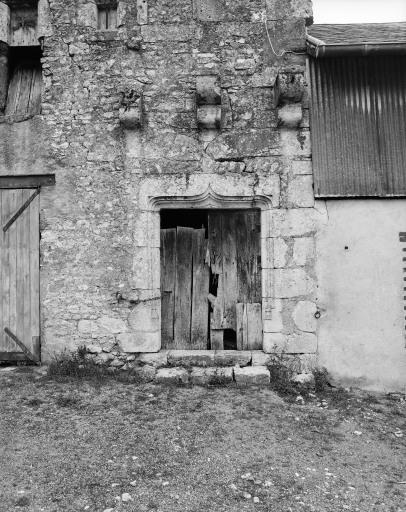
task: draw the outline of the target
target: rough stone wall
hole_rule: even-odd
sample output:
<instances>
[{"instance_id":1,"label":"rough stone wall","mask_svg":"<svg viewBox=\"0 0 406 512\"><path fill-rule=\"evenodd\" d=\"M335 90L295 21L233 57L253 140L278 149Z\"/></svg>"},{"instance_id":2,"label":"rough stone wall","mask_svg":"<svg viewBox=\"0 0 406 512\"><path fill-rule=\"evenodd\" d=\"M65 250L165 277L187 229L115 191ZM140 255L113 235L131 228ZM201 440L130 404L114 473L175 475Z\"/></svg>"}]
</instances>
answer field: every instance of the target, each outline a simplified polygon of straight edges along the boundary
<instances>
[{"instance_id":1,"label":"rough stone wall","mask_svg":"<svg viewBox=\"0 0 406 512\"><path fill-rule=\"evenodd\" d=\"M159 245L159 214L150 199L157 196L200 196L210 188L216 195L241 197L268 196L272 206L261 212L263 287L264 351L282 349L296 353L314 353L317 348L315 306L316 297L314 235L325 212L314 209L304 46L306 20L311 18L311 0L168 0L118 1L118 30L97 31L95 3L90 0L50 0L42 60L44 80L42 115L20 124L19 130L36 121L40 148L31 140L18 172L30 174L29 145L46 161L46 172L56 172L56 187L41 192L41 304L43 357L48 359L53 352L89 343L105 350L98 357L112 360L111 353L155 351L160 348ZM201 115L196 100L199 83L208 83L213 76L215 100L206 95ZM1 174L7 174L14 164L0 162ZM273 46L273 51L266 34L265 19ZM116 357L113 364L122 364Z\"/></svg>"}]
</instances>

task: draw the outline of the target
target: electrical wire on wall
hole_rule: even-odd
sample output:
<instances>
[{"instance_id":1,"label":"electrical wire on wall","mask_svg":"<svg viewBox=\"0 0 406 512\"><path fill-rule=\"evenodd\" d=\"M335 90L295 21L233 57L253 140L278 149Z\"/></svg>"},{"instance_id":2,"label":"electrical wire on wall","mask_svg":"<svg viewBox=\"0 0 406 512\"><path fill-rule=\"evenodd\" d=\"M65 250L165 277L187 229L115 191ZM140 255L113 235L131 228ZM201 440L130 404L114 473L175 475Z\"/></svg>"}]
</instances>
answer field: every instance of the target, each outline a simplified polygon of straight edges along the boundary
<instances>
[{"instance_id":1,"label":"electrical wire on wall","mask_svg":"<svg viewBox=\"0 0 406 512\"><path fill-rule=\"evenodd\" d=\"M306 55L306 52L297 52L290 50L283 50L280 54L275 51L269 32L266 18L264 16L264 23L268 40L271 48L271 50L276 57L280 58L289 53L297 55Z\"/></svg>"}]
</instances>

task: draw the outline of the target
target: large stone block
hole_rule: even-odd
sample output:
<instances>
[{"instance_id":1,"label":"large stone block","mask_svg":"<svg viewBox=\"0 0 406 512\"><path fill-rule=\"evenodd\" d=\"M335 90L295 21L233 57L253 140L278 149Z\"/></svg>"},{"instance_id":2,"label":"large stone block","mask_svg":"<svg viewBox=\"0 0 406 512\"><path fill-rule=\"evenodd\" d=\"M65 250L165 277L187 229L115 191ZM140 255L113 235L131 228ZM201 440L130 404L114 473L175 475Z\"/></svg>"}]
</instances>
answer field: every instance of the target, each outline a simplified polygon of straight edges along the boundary
<instances>
[{"instance_id":1,"label":"large stone block","mask_svg":"<svg viewBox=\"0 0 406 512\"><path fill-rule=\"evenodd\" d=\"M300 268L297 269L293 268L291 269L273 269L271 278L272 282L271 284L273 292L272 296L276 298L290 298L308 295L312 294L315 289L315 281L308 275L304 269Z\"/></svg>"},{"instance_id":2,"label":"large stone block","mask_svg":"<svg viewBox=\"0 0 406 512\"><path fill-rule=\"evenodd\" d=\"M168 353L168 364L174 366L187 366L185 367L199 366L203 367L212 366L214 363L214 351L202 350L170 350Z\"/></svg>"},{"instance_id":3,"label":"large stone block","mask_svg":"<svg viewBox=\"0 0 406 512\"><path fill-rule=\"evenodd\" d=\"M168 362L168 350L163 350L157 353L148 353L142 354L137 358L136 362L142 365L146 365L153 366L159 368L167 366Z\"/></svg>"},{"instance_id":4,"label":"large stone block","mask_svg":"<svg viewBox=\"0 0 406 512\"><path fill-rule=\"evenodd\" d=\"M313 179L312 175L305 175L301 176L297 176L289 181L287 191L287 202L288 206L295 208L304 208L313 207L315 202L314 197L313 183Z\"/></svg>"},{"instance_id":5,"label":"large stone block","mask_svg":"<svg viewBox=\"0 0 406 512\"><path fill-rule=\"evenodd\" d=\"M157 371L156 367L155 367L151 365L143 365L145 366L135 368L134 371L134 375L135 375L137 379L141 380L143 382L150 382L154 381L156 377Z\"/></svg>"},{"instance_id":6,"label":"large stone block","mask_svg":"<svg viewBox=\"0 0 406 512\"><path fill-rule=\"evenodd\" d=\"M219 384L225 384L233 382L233 371L232 367L212 367L208 368L193 368L190 377L192 384L200 385Z\"/></svg>"},{"instance_id":7,"label":"large stone block","mask_svg":"<svg viewBox=\"0 0 406 512\"><path fill-rule=\"evenodd\" d=\"M188 371L184 368L161 368L157 370L155 379L157 383L168 384L186 384L189 380L189 376Z\"/></svg>"},{"instance_id":8,"label":"large stone block","mask_svg":"<svg viewBox=\"0 0 406 512\"><path fill-rule=\"evenodd\" d=\"M315 334L312 334L303 332L299 334L296 333L288 336L287 353L302 353L309 354L317 352L317 338Z\"/></svg>"},{"instance_id":9,"label":"large stone block","mask_svg":"<svg viewBox=\"0 0 406 512\"><path fill-rule=\"evenodd\" d=\"M261 238L261 269L270 269L274 268L274 240L276 239L270 238Z\"/></svg>"},{"instance_id":10,"label":"large stone block","mask_svg":"<svg viewBox=\"0 0 406 512\"><path fill-rule=\"evenodd\" d=\"M265 333L264 331L263 338L263 351L266 353L270 353L287 351L287 338L285 334L279 333Z\"/></svg>"},{"instance_id":11,"label":"large stone block","mask_svg":"<svg viewBox=\"0 0 406 512\"><path fill-rule=\"evenodd\" d=\"M293 256L292 261L293 265L298 266L304 266L314 261L315 255L315 242L314 237L305 237L301 238L295 238L293 246Z\"/></svg>"},{"instance_id":12,"label":"large stone block","mask_svg":"<svg viewBox=\"0 0 406 512\"><path fill-rule=\"evenodd\" d=\"M282 268L286 267L287 263L288 249L288 245L283 238L274 238L273 249L274 254L273 258L274 264L274 268Z\"/></svg>"},{"instance_id":13,"label":"large stone block","mask_svg":"<svg viewBox=\"0 0 406 512\"><path fill-rule=\"evenodd\" d=\"M278 237L289 237L309 235L315 232L317 224L316 219L316 211L310 208L301 208L297 209L280 209L272 211L271 224L269 227L269 236L277 238Z\"/></svg>"},{"instance_id":14,"label":"large stone block","mask_svg":"<svg viewBox=\"0 0 406 512\"><path fill-rule=\"evenodd\" d=\"M302 158L311 156L311 149L310 134L308 129L295 130L285 129L280 129L280 140L282 151L283 156L287 157L296 158Z\"/></svg>"},{"instance_id":15,"label":"large stone block","mask_svg":"<svg viewBox=\"0 0 406 512\"><path fill-rule=\"evenodd\" d=\"M217 366L222 366L222 367L239 365L240 367L247 366L251 361L251 351L216 350L214 354L214 364Z\"/></svg>"},{"instance_id":16,"label":"large stone block","mask_svg":"<svg viewBox=\"0 0 406 512\"><path fill-rule=\"evenodd\" d=\"M158 352L161 346L160 331L151 332L137 331L139 332L125 333L119 334L117 337L119 348L122 352L132 353L153 352Z\"/></svg>"},{"instance_id":17,"label":"large stone block","mask_svg":"<svg viewBox=\"0 0 406 512\"><path fill-rule=\"evenodd\" d=\"M157 289L160 285L159 279L160 259L160 252L159 247L137 247L134 252L132 284L133 284L134 288L145 289Z\"/></svg>"},{"instance_id":18,"label":"large stone block","mask_svg":"<svg viewBox=\"0 0 406 512\"><path fill-rule=\"evenodd\" d=\"M267 18L270 20L276 20L284 18L301 18L308 19L312 17L312 0L266 0L266 6Z\"/></svg>"},{"instance_id":19,"label":"large stone block","mask_svg":"<svg viewBox=\"0 0 406 512\"><path fill-rule=\"evenodd\" d=\"M266 385L270 383L270 373L268 369L264 366L253 366L241 368L237 366L234 369L234 378L238 386L261 385Z\"/></svg>"},{"instance_id":20,"label":"large stone block","mask_svg":"<svg viewBox=\"0 0 406 512\"><path fill-rule=\"evenodd\" d=\"M272 356L262 351L252 351L252 366L264 366L266 367L272 360Z\"/></svg>"},{"instance_id":21,"label":"large stone block","mask_svg":"<svg viewBox=\"0 0 406 512\"><path fill-rule=\"evenodd\" d=\"M269 314L268 310L265 311L266 317L263 317L263 333L277 333L283 331L283 325L282 310L283 304L282 300L278 299L273 299L267 302L271 309Z\"/></svg>"},{"instance_id":22,"label":"large stone block","mask_svg":"<svg viewBox=\"0 0 406 512\"><path fill-rule=\"evenodd\" d=\"M311 175L313 174L312 161L310 160L294 160L292 163L292 173L295 175Z\"/></svg>"},{"instance_id":23,"label":"large stone block","mask_svg":"<svg viewBox=\"0 0 406 512\"><path fill-rule=\"evenodd\" d=\"M293 319L298 329L305 332L315 332L317 327L317 321L315 317L315 313L317 312L317 307L315 303L310 301L299 301L295 307L293 311Z\"/></svg>"},{"instance_id":24,"label":"large stone block","mask_svg":"<svg viewBox=\"0 0 406 512\"><path fill-rule=\"evenodd\" d=\"M133 307L129 315L128 320L130 326L133 331L139 331L154 332L160 330L160 310L161 308L160 299L152 299L148 301L140 302Z\"/></svg>"},{"instance_id":25,"label":"large stone block","mask_svg":"<svg viewBox=\"0 0 406 512\"><path fill-rule=\"evenodd\" d=\"M122 333L126 332L128 329L126 323L122 319L106 316L98 318L97 322L98 326L103 330L107 332L115 334Z\"/></svg>"}]
</instances>

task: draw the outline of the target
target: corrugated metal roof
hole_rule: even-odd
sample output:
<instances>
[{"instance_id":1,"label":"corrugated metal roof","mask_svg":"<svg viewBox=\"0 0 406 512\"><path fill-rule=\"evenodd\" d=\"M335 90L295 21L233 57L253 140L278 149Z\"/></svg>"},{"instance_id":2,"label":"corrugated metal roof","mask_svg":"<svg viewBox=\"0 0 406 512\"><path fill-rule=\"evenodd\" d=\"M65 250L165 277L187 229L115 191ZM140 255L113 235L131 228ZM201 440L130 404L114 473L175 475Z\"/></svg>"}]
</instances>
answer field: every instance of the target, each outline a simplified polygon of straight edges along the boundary
<instances>
[{"instance_id":1,"label":"corrugated metal roof","mask_svg":"<svg viewBox=\"0 0 406 512\"><path fill-rule=\"evenodd\" d=\"M353 53L366 54L372 52L401 53L406 52L406 22L399 23L367 24L340 24L336 25L328 24L317 24L310 26L307 30L307 45L309 53L314 56L319 57Z\"/></svg>"},{"instance_id":2,"label":"corrugated metal roof","mask_svg":"<svg viewBox=\"0 0 406 512\"><path fill-rule=\"evenodd\" d=\"M341 57L310 60L311 84L311 118L315 195L321 197L406 197L406 56L388 56L383 57Z\"/></svg>"},{"instance_id":3,"label":"corrugated metal roof","mask_svg":"<svg viewBox=\"0 0 406 512\"><path fill-rule=\"evenodd\" d=\"M326 45L371 43L406 42L406 22L401 22L397 23L389 23L345 24L315 24L307 28L307 33L311 36L319 40Z\"/></svg>"}]
</instances>

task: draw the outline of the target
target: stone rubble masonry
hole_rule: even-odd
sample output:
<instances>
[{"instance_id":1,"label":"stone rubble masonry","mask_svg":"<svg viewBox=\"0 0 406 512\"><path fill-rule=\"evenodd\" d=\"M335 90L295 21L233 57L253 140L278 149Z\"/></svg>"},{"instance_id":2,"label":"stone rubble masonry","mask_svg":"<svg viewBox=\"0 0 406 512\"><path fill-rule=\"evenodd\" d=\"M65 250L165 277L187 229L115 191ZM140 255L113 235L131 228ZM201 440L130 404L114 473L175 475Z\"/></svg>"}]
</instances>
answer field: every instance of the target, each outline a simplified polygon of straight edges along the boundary
<instances>
[{"instance_id":1,"label":"stone rubble masonry","mask_svg":"<svg viewBox=\"0 0 406 512\"><path fill-rule=\"evenodd\" d=\"M144 364L160 370L174 354L160 352L160 208L176 206L178 200L186 198L204 208L222 208L224 196L237 208L251 208L255 197L261 210L261 241L264 348L267 353L274 347L313 352L317 347L315 323L299 303L315 302L314 238L327 213L314 208L305 56L286 53L282 59L273 54L263 26L266 18L277 51L305 48L305 25L312 16L310 0L262 0L225 2L213 0L118 1L118 29L105 31L97 30L96 4L91 0L40 0L41 12L45 12L42 33L43 98L41 115L22 123L0 124L0 174L56 173L56 186L41 190L41 326L44 361L56 352L87 345L99 359L107 359L117 368L135 363L125 358L132 353ZM199 131L196 116L196 84L212 76L221 99L221 129ZM142 97L142 125L127 130L119 120L124 107L135 108L128 99ZM251 354L214 353L214 366L226 368L231 360L242 367L251 364ZM157 203L157 198L167 197L167 202ZM201 356L199 366L206 360Z\"/></svg>"}]
</instances>

